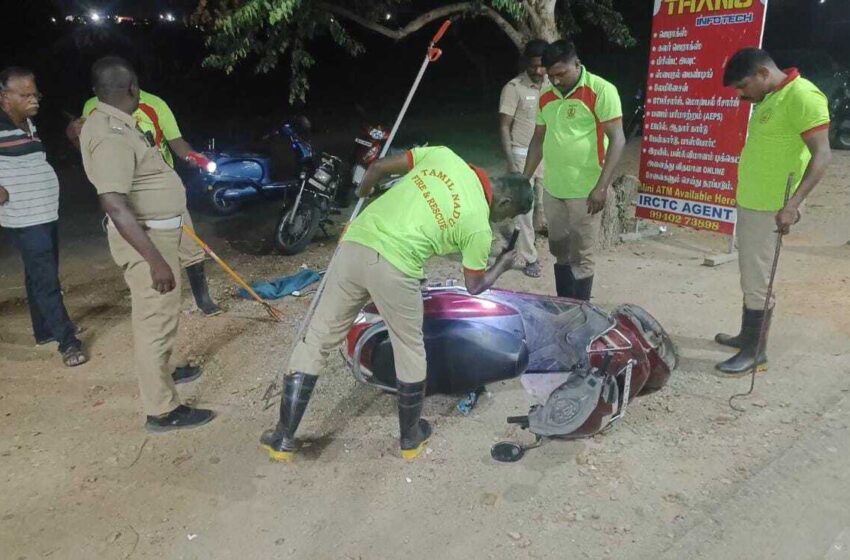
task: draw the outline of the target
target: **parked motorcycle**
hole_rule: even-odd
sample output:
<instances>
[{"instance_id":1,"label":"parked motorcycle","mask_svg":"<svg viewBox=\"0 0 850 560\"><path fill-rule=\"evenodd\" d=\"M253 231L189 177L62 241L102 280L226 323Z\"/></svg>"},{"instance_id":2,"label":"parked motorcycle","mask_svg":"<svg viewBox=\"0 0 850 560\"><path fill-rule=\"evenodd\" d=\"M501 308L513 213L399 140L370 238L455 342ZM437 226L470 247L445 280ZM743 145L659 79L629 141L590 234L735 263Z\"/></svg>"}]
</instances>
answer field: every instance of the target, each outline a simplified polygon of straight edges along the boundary
<instances>
[{"instance_id":1,"label":"parked motorcycle","mask_svg":"<svg viewBox=\"0 0 850 560\"><path fill-rule=\"evenodd\" d=\"M317 167L310 172L302 169L297 189L292 189L287 193L280 218L275 228L274 243L277 250L285 255L293 255L303 251L313 238L320 227L331 223L330 215L339 215L342 207L346 206L346 199L350 190L348 185L343 185L344 165L340 158L327 154L322 154Z\"/></svg>"},{"instance_id":2,"label":"parked motorcycle","mask_svg":"<svg viewBox=\"0 0 850 560\"><path fill-rule=\"evenodd\" d=\"M427 390L429 394L467 394L495 382L519 377L523 386L535 401L527 415L508 418L508 422L518 424L540 437L572 439L596 434L623 416L632 398L664 387L677 364L677 354L672 341L658 321L642 308L627 303L609 313L589 303L577 300L493 289L475 297L456 285L429 287L423 290L424 306L423 332L427 358ZM395 366L387 328L374 304L368 304L361 312L348 334L344 355L356 379L389 392L395 392Z\"/></svg>"},{"instance_id":3,"label":"parked motorcycle","mask_svg":"<svg viewBox=\"0 0 850 560\"><path fill-rule=\"evenodd\" d=\"M363 130L364 133L355 138L356 149L353 157L352 174L352 184L355 189L362 180L366 170L379 156L384 144L388 138L390 132L380 125L366 125Z\"/></svg>"},{"instance_id":4,"label":"parked motorcycle","mask_svg":"<svg viewBox=\"0 0 850 560\"><path fill-rule=\"evenodd\" d=\"M200 200L217 215L224 216L235 214L249 201L266 200L279 200L302 184L302 176L312 174L318 166L312 145L307 138L309 131L309 121L301 117L286 122L263 139L279 136L286 140L294 155L298 175L282 180L272 174L272 156L262 153L231 151L216 151L214 139L204 155L216 164L208 169L203 169L189 184L188 193L191 200Z\"/></svg>"}]
</instances>

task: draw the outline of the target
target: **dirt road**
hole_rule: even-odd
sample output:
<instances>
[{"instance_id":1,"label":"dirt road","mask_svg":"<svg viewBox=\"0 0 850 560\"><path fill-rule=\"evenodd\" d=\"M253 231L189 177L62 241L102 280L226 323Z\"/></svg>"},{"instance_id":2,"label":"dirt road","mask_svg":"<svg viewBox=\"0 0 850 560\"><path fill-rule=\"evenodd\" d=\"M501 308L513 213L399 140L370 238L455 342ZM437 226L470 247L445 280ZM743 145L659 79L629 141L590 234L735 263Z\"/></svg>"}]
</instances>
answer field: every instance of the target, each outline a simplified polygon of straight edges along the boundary
<instances>
[{"instance_id":1,"label":"dirt road","mask_svg":"<svg viewBox=\"0 0 850 560\"><path fill-rule=\"evenodd\" d=\"M83 337L92 352L93 362L71 371L60 366L54 348L32 348L18 259L4 240L0 245L0 556L5 559L395 559L627 558L632 559L850 559L850 432L850 198L847 193L850 155L838 153L829 175L810 200L804 220L787 241L779 276L778 307L770 345L771 368L740 415L728 408L727 397L748 387L748 380L728 381L712 376L712 365L729 354L711 341L716 330L736 328L741 306L736 265L702 268L703 254L723 250L725 240L685 231L616 248L600 257L595 302L606 307L629 301L643 305L673 334L683 359L666 389L636 401L611 433L575 443L550 442L513 465L497 465L489 459L489 445L505 437L529 438L504 424L507 416L526 412L529 401L518 382L495 384L470 417L461 417L450 398L429 398L424 414L434 421L435 435L423 460L407 465L396 456L397 424L394 399L355 383L338 358L320 382L300 433L312 443L292 466L273 463L257 448L258 433L275 422L275 409L263 410L263 392L280 371L296 323L308 304L306 298L283 301L289 323L272 324L258 306L235 298L225 276L211 268L212 291L229 309L223 316L205 320L193 309L185 286L180 346L206 367L202 379L179 389L186 398L220 412L216 422L195 431L159 436L145 434L132 366L128 292L111 260L88 201L63 218L63 282L72 316L86 329ZM301 264L322 269L333 247L330 239L294 259L260 253L263 220L250 223L211 221L198 225L200 233L239 270L256 280L294 273ZM541 241L545 276L534 281L512 271L498 285L513 289L553 292L551 263ZM436 259L429 268L430 278L461 277L458 263Z\"/></svg>"}]
</instances>

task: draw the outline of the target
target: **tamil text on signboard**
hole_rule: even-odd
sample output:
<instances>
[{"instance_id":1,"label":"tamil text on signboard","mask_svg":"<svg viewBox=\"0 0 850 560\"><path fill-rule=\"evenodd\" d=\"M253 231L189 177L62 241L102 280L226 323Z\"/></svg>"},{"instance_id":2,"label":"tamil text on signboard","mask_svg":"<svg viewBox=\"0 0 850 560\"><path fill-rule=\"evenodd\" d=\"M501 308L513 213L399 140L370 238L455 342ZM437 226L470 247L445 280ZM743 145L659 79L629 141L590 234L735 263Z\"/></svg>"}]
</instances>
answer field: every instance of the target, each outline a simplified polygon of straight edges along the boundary
<instances>
[{"instance_id":1,"label":"tamil text on signboard","mask_svg":"<svg viewBox=\"0 0 850 560\"><path fill-rule=\"evenodd\" d=\"M760 45L767 0L655 0L655 8L647 89L640 170L640 191L637 202L637 217L727 234L734 233L738 158L745 142L750 106L740 101L732 88L723 88L722 79L724 64L738 49Z\"/></svg>"}]
</instances>

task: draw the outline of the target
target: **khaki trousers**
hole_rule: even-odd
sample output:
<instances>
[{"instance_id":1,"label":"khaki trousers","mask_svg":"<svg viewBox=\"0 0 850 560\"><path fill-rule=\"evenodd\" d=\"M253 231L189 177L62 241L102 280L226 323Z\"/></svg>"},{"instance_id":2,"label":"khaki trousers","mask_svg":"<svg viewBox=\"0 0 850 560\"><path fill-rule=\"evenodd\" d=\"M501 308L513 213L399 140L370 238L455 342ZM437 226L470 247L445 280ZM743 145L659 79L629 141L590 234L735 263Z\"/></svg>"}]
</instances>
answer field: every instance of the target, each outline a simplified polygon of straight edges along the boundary
<instances>
[{"instance_id":1,"label":"khaki trousers","mask_svg":"<svg viewBox=\"0 0 850 560\"><path fill-rule=\"evenodd\" d=\"M114 227L110 226L107 230L110 250L114 260L123 270L125 280L131 293L135 365L144 410L147 415L160 415L171 411L181 404L171 376L173 371L169 364L176 340L180 309L180 272L178 255L182 230L148 230L147 234L171 268L176 282L175 289L163 295L153 289L149 265L140 254L127 243Z\"/></svg>"},{"instance_id":2,"label":"khaki trousers","mask_svg":"<svg viewBox=\"0 0 850 560\"><path fill-rule=\"evenodd\" d=\"M760 211L744 209L739 207L737 211L736 232L739 256L740 281L743 294L745 307L752 310L763 310L766 300L770 273L775 252L777 237L777 226L775 221L776 211ZM775 303L775 298L770 302L771 308Z\"/></svg>"},{"instance_id":3,"label":"khaki trousers","mask_svg":"<svg viewBox=\"0 0 850 560\"><path fill-rule=\"evenodd\" d=\"M571 266L575 279L582 279L594 275L594 250L601 222L601 212L594 215L588 214L586 198L568 199L557 199L546 190L543 195L543 204L548 224L548 239L550 253L555 257L557 264Z\"/></svg>"},{"instance_id":4,"label":"khaki trousers","mask_svg":"<svg viewBox=\"0 0 850 560\"><path fill-rule=\"evenodd\" d=\"M520 232L517 242L517 254L526 264L538 262L538 255L535 245L535 231L545 225L546 220L542 216L542 194L543 190L541 177L536 172L533 177L534 199L532 208L528 213L516 216L513 221ZM514 150L513 155L514 165L520 170L524 169L527 154Z\"/></svg>"},{"instance_id":5,"label":"khaki trousers","mask_svg":"<svg viewBox=\"0 0 850 560\"><path fill-rule=\"evenodd\" d=\"M206 255L197 243L188 236L181 236L179 248L179 260L181 268L186 268L190 266L201 262L206 259ZM187 209L182 215L183 223L194 231L194 225Z\"/></svg>"},{"instance_id":6,"label":"khaki trousers","mask_svg":"<svg viewBox=\"0 0 850 560\"><path fill-rule=\"evenodd\" d=\"M387 326L393 350L397 379L409 383L426 380L426 358L422 331L423 305L419 279L405 275L372 249L356 243L343 241L329 269L325 288L303 340L298 342L288 365L289 371L318 375L324 370L329 353L339 347L360 310L371 298Z\"/></svg>"}]
</instances>

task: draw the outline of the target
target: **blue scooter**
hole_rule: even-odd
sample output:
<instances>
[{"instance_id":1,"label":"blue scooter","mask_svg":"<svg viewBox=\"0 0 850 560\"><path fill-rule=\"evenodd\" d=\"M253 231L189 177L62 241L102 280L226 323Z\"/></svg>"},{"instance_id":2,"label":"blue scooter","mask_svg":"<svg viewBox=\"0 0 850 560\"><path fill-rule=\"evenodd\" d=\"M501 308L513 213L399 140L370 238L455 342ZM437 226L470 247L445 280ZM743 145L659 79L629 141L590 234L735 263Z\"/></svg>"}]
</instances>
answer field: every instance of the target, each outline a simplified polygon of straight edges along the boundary
<instances>
[{"instance_id":1,"label":"blue scooter","mask_svg":"<svg viewBox=\"0 0 850 560\"><path fill-rule=\"evenodd\" d=\"M309 121L302 117L285 123L272 133L264 137L280 136L287 140L295 156L297 171L293 177L282 180L275 180L272 175L272 159L270 155L258 153L219 151L215 150L214 139L210 143L210 149L203 154L216 164L206 170L202 170L193 180L189 181L188 194L191 200L202 203L214 213L220 216L227 216L237 213L248 201L265 200L279 200L285 198L288 192L299 189L304 177L312 175L320 163L315 156L312 146L306 137L309 132Z\"/></svg>"}]
</instances>

